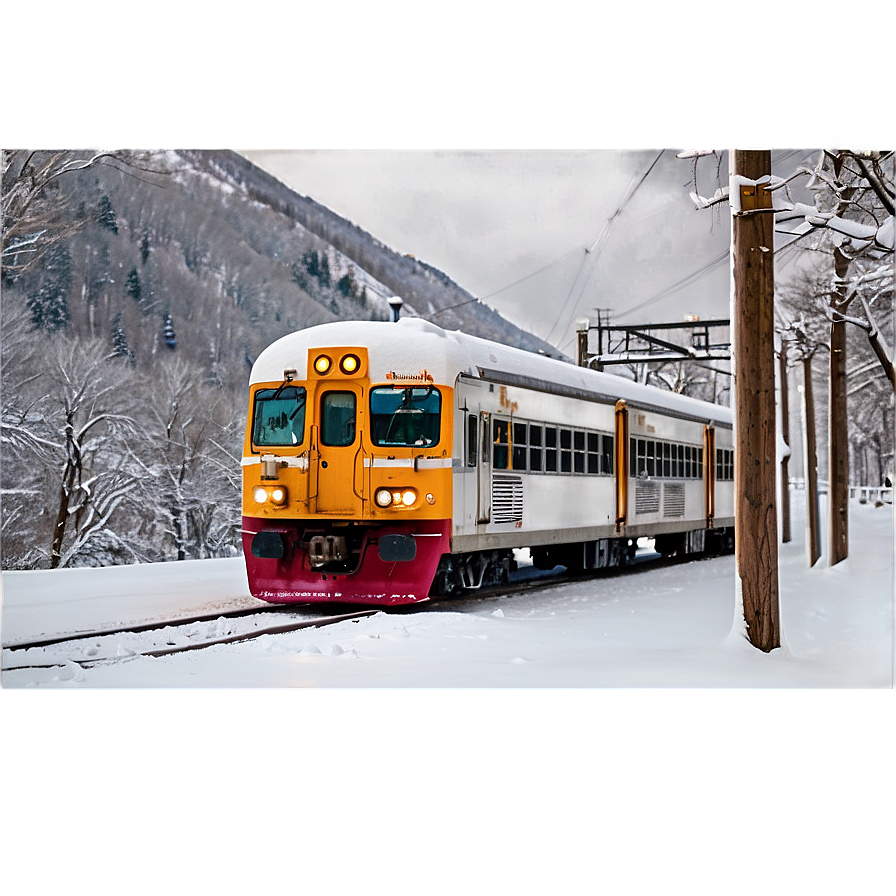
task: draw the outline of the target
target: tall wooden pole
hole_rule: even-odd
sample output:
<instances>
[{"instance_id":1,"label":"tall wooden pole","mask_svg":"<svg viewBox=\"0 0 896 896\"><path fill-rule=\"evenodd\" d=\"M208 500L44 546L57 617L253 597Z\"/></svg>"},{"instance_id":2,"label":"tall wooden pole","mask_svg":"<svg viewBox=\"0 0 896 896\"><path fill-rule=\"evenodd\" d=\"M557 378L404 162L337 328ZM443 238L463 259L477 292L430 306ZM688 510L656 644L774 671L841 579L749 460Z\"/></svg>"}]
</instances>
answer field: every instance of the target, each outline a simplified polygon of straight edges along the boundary
<instances>
[{"instance_id":1,"label":"tall wooden pole","mask_svg":"<svg viewBox=\"0 0 896 896\"><path fill-rule=\"evenodd\" d=\"M781 515L781 531L782 543L788 543L792 540L791 531L790 497L789 482L790 437L789 424L789 401L787 371L787 342L782 342L779 358L779 383L781 418L781 428L782 439L787 450L782 457L780 467Z\"/></svg>"},{"instance_id":2,"label":"tall wooden pole","mask_svg":"<svg viewBox=\"0 0 896 896\"><path fill-rule=\"evenodd\" d=\"M828 565L833 566L847 558L849 550L848 525L849 487L849 435L847 421L847 328L845 321L835 320L831 323L830 352L829 436L828 493L829 500ZM850 300L847 296L846 281L851 259L837 246L834 250L835 274L835 285L830 299L833 310L846 313Z\"/></svg>"},{"instance_id":3,"label":"tall wooden pole","mask_svg":"<svg viewBox=\"0 0 896 896\"><path fill-rule=\"evenodd\" d=\"M809 566L814 566L821 556L821 536L819 528L819 508L817 464L816 431L811 363L811 356L804 356L803 361L804 396L803 413L804 428L806 497L807 507L807 546Z\"/></svg>"},{"instance_id":4,"label":"tall wooden pole","mask_svg":"<svg viewBox=\"0 0 896 896\"><path fill-rule=\"evenodd\" d=\"M776 427L774 332L774 217L770 193L760 184L751 183L771 174L771 151L731 151L730 155L732 202L733 305L732 312L735 382L735 511L737 571L740 579L747 636L753 645L766 653L780 646L776 494Z\"/></svg>"}]
</instances>

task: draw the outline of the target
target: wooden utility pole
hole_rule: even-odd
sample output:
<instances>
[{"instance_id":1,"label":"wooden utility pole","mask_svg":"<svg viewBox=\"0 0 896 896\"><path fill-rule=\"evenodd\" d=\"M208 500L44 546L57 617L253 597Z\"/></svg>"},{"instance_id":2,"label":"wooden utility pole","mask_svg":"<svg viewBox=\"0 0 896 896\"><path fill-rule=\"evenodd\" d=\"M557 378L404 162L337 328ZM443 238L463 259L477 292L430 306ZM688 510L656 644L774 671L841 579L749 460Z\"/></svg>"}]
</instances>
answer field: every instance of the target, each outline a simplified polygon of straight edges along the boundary
<instances>
[{"instance_id":1,"label":"wooden utility pole","mask_svg":"<svg viewBox=\"0 0 896 896\"><path fill-rule=\"evenodd\" d=\"M829 448L828 490L829 506L829 542L828 565L833 566L847 558L849 550L848 525L849 481L849 438L847 418L847 324L835 315L831 325L830 344ZM835 272L835 284L831 298L831 306L835 312L846 313L850 300L846 286L850 259L838 246L834 250Z\"/></svg>"},{"instance_id":2,"label":"wooden utility pole","mask_svg":"<svg viewBox=\"0 0 896 896\"><path fill-rule=\"evenodd\" d=\"M735 383L735 511L737 572L740 579L745 620L749 641L766 653L780 646L776 494L776 428L774 330L774 216L770 191L759 181L771 175L771 151L730 151L732 205L733 303L731 320L733 332Z\"/></svg>"},{"instance_id":3,"label":"wooden utility pole","mask_svg":"<svg viewBox=\"0 0 896 896\"><path fill-rule=\"evenodd\" d=\"M787 371L787 343L782 341L779 357L779 382L781 421L781 434L786 450L781 459L780 479L781 491L781 525L782 543L789 543L792 539L791 526L789 476L790 444L789 417L789 401Z\"/></svg>"},{"instance_id":4,"label":"wooden utility pole","mask_svg":"<svg viewBox=\"0 0 896 896\"><path fill-rule=\"evenodd\" d=\"M828 564L832 567L848 557L849 456L849 435L847 421L847 341L846 322L838 315L845 315L854 297L848 287L848 277L852 260L849 253L837 245L833 250L834 266L834 277L830 303L833 313L830 340L829 449L829 491L829 541ZM842 188L839 192L838 215L846 211L856 191L855 186ZM833 172L835 179L839 180L846 158L842 153L834 153Z\"/></svg>"},{"instance_id":5,"label":"wooden utility pole","mask_svg":"<svg viewBox=\"0 0 896 896\"><path fill-rule=\"evenodd\" d=\"M821 557L821 537L819 527L819 510L817 464L816 431L811 363L811 355L804 355L802 360L804 385L803 421L804 425L806 498L807 506L807 549L810 569Z\"/></svg>"}]
</instances>

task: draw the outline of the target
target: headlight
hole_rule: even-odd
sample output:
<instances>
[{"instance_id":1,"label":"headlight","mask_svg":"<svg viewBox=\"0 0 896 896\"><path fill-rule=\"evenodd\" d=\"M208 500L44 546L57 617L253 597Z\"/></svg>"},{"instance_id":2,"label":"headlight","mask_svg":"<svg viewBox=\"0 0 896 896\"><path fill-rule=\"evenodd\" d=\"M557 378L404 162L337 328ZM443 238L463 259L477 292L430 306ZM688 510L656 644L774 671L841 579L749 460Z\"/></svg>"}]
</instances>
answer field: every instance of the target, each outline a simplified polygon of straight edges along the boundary
<instances>
[{"instance_id":1,"label":"headlight","mask_svg":"<svg viewBox=\"0 0 896 896\"><path fill-rule=\"evenodd\" d=\"M340 369L344 375L354 375L360 369L360 359L355 354L348 354L343 356L340 362Z\"/></svg>"},{"instance_id":2,"label":"headlight","mask_svg":"<svg viewBox=\"0 0 896 896\"><path fill-rule=\"evenodd\" d=\"M417 492L413 489L400 489L378 488L374 495L374 501L380 508L395 507L411 507L417 502Z\"/></svg>"},{"instance_id":3,"label":"headlight","mask_svg":"<svg viewBox=\"0 0 896 896\"><path fill-rule=\"evenodd\" d=\"M266 487L258 486L253 489L253 497L256 503L261 504L271 503L277 506L282 506L286 504L288 496L287 489L282 486Z\"/></svg>"},{"instance_id":4,"label":"headlight","mask_svg":"<svg viewBox=\"0 0 896 896\"><path fill-rule=\"evenodd\" d=\"M332 361L330 357L324 354L320 355L314 360L313 365L314 369L318 375L326 375L330 370L332 365Z\"/></svg>"}]
</instances>

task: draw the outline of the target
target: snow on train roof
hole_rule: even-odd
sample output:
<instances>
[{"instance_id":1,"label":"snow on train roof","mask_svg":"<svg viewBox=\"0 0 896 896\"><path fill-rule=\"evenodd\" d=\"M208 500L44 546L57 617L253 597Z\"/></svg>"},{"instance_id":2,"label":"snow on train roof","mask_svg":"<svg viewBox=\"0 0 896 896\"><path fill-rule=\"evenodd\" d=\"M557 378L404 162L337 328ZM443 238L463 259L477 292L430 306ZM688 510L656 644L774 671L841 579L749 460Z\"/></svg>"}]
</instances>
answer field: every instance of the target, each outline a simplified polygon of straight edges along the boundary
<instances>
[{"instance_id":1,"label":"snow on train roof","mask_svg":"<svg viewBox=\"0 0 896 896\"><path fill-rule=\"evenodd\" d=\"M632 404L662 405L685 415L730 424L732 417L730 409L634 382L615 375L591 370L522 350L506 346L456 331L447 331L421 318L403 318L397 322L344 321L319 325L289 334L274 342L260 354L251 371L250 383L282 381L285 369L295 368L298 379L307 379L308 349L335 347L367 347L371 382L385 382L390 379L405 379L427 372L435 383L453 385L460 373L479 378L481 371L498 371L505 375L537 379L575 389L623 399Z\"/></svg>"}]
</instances>

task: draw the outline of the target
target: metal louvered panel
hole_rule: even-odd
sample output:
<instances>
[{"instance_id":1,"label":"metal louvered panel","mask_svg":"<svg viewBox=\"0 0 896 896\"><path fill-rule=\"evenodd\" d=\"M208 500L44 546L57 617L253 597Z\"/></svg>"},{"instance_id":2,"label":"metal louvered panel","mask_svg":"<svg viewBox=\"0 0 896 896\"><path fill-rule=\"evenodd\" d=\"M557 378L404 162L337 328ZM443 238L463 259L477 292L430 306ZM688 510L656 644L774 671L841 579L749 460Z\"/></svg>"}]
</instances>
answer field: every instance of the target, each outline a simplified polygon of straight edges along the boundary
<instances>
[{"instance_id":1,"label":"metal louvered panel","mask_svg":"<svg viewBox=\"0 0 896 896\"><path fill-rule=\"evenodd\" d=\"M502 474L494 474L492 484L492 521L496 523L505 523L521 521L523 517L523 485L521 477Z\"/></svg>"},{"instance_id":2,"label":"metal louvered panel","mask_svg":"<svg viewBox=\"0 0 896 896\"><path fill-rule=\"evenodd\" d=\"M639 481L636 483L635 496L635 510L636 514L658 513L660 508L660 494L659 483L651 481Z\"/></svg>"},{"instance_id":3,"label":"metal louvered panel","mask_svg":"<svg viewBox=\"0 0 896 896\"><path fill-rule=\"evenodd\" d=\"M664 488L663 503L664 517L683 517L685 512L685 486L681 483L665 483Z\"/></svg>"}]
</instances>

